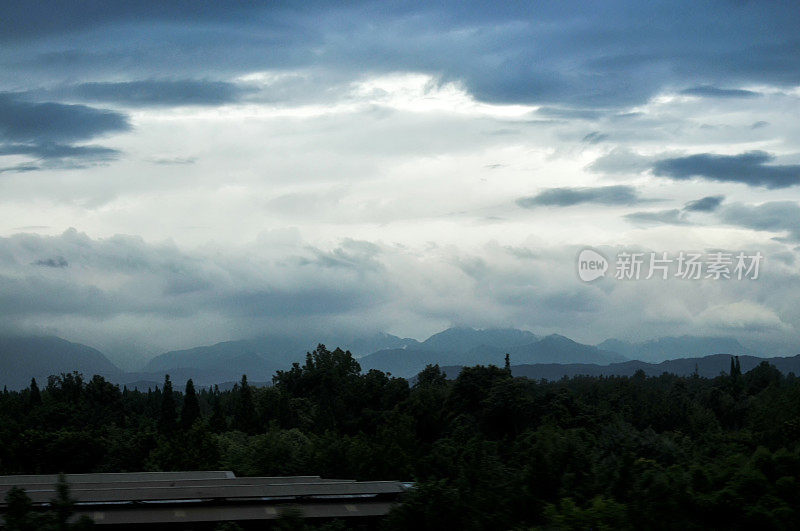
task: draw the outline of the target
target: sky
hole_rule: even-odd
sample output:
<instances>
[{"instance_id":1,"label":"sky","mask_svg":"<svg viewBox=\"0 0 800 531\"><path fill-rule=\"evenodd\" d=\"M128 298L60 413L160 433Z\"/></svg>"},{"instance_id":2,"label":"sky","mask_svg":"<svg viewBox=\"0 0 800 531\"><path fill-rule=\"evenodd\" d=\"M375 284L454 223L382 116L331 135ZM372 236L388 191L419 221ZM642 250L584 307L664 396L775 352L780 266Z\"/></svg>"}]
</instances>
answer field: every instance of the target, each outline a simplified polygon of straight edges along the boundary
<instances>
[{"instance_id":1,"label":"sky","mask_svg":"<svg viewBox=\"0 0 800 531\"><path fill-rule=\"evenodd\" d=\"M52 334L97 347L129 367L166 350L271 334L317 335L389 333L421 339L448 326L513 327L595 343L611 337L633 340L685 334L735 337L767 353L793 353L800 335L800 275L800 11L795 2L354 2L36 1L0 4L0 293L0 333ZM763 255L757 278L614 277L620 253L677 257L682 252ZM577 255L588 247L608 259L607 275L587 283L578 276Z\"/></svg>"}]
</instances>

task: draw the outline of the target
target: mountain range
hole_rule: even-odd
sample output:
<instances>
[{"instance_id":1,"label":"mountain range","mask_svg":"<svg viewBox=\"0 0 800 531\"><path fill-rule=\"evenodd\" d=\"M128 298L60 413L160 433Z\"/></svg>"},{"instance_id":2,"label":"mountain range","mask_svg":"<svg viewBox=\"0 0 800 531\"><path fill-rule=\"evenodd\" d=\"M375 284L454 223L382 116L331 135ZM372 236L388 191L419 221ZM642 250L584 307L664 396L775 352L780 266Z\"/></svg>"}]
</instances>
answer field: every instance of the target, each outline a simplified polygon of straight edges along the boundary
<instances>
[{"instance_id":1,"label":"mountain range","mask_svg":"<svg viewBox=\"0 0 800 531\"><path fill-rule=\"evenodd\" d=\"M437 363L441 366L486 364L503 365L508 353L513 364L530 363L590 363L605 364L622 361L626 359L618 354L589 345L581 344L563 336L555 334L539 338L532 333L511 329L481 330L457 328L444 331L411 348L382 350L360 358L361 370L378 369L403 377L413 377L428 364Z\"/></svg>"},{"instance_id":2,"label":"mountain range","mask_svg":"<svg viewBox=\"0 0 800 531\"><path fill-rule=\"evenodd\" d=\"M457 371L460 366L483 364L503 365L507 353L515 372L537 378L555 378L576 374L631 374L639 368L646 371L691 373L698 363L701 375L714 376L720 370L707 359L711 354L742 355L744 370L754 353L732 338L715 338L691 336L667 337L636 343L610 339L596 345L582 344L558 334L539 336L527 331L514 329L478 329L459 327L439 332L422 341L383 333L342 338L329 338L325 343L331 349L337 346L350 351L357 357L363 371L377 369L410 379L428 364L437 363ZM49 375L76 370L86 375L99 374L114 382L143 388L160 385L167 372L177 387L191 377L197 385L223 384L236 381L245 373L251 381L269 382L276 370L287 369L294 362L303 362L307 352L317 345L289 337L272 337L222 342L217 344L167 352L153 358L139 372L125 372L117 368L99 350L55 337L0 337L0 385L16 388L28 386L32 377L43 383ZM653 363L671 359L668 365ZM777 360L794 358L771 358Z\"/></svg>"},{"instance_id":3,"label":"mountain range","mask_svg":"<svg viewBox=\"0 0 800 531\"><path fill-rule=\"evenodd\" d=\"M112 381L123 379L124 373L106 358L104 354L93 348L52 336L43 336L39 337L0 337L0 386L16 389L28 386L35 377L42 387L47 381L48 376L71 372L76 370L86 375L98 374Z\"/></svg>"},{"instance_id":4,"label":"mountain range","mask_svg":"<svg viewBox=\"0 0 800 531\"><path fill-rule=\"evenodd\" d=\"M616 352L628 359L655 362L670 359L700 357L711 354L723 353L737 355L755 355L753 351L740 344L736 339L727 337L701 337L684 335L679 337L665 337L634 343L613 339L605 340L597 346L602 349Z\"/></svg>"}]
</instances>

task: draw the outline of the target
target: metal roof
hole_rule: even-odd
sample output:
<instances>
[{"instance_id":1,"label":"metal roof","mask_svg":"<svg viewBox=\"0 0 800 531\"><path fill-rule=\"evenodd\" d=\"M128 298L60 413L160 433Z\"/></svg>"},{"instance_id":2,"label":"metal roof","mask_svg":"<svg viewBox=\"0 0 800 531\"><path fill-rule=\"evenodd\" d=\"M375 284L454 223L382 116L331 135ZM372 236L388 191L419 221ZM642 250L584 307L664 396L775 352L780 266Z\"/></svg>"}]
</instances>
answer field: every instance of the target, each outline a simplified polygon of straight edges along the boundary
<instances>
[{"instance_id":1,"label":"metal roof","mask_svg":"<svg viewBox=\"0 0 800 531\"><path fill-rule=\"evenodd\" d=\"M230 471L185 471L183 472L134 472L112 473L66 474L65 476L69 484L102 482L135 481L176 480L205 479L228 479L237 477ZM21 486L31 483L56 483L59 475L53 474L48 475L20 475L0 476L0 485L16 485Z\"/></svg>"},{"instance_id":2,"label":"metal roof","mask_svg":"<svg viewBox=\"0 0 800 531\"><path fill-rule=\"evenodd\" d=\"M66 475L71 497L76 500L76 514L89 516L98 525L114 525L261 520L276 519L286 505L297 508L303 516L331 518L386 515L410 484L393 481L362 481L322 478L316 476L256 477L237 477L230 471L193 471L189 472L158 472L75 474ZM22 487L38 509L45 510L56 495L55 485L58 479L56 475L0 476L0 514L5 511L5 496L12 486Z\"/></svg>"}]
</instances>

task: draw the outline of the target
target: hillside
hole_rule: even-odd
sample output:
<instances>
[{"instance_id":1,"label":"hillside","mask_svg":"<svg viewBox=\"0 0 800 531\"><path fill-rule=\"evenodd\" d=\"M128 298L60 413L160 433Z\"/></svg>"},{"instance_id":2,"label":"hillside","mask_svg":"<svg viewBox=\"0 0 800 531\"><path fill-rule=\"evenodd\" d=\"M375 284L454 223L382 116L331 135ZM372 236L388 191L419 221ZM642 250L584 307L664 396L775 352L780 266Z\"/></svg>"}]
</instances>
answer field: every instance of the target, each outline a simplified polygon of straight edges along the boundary
<instances>
[{"instance_id":1,"label":"hillside","mask_svg":"<svg viewBox=\"0 0 800 531\"><path fill-rule=\"evenodd\" d=\"M124 374L99 351L85 345L70 342L60 338L51 336L35 337L9 336L0 338L0 386L4 385L11 389L18 389L29 385L31 378L36 378L42 387L50 375L77 371L87 375L97 374L116 381Z\"/></svg>"}]
</instances>

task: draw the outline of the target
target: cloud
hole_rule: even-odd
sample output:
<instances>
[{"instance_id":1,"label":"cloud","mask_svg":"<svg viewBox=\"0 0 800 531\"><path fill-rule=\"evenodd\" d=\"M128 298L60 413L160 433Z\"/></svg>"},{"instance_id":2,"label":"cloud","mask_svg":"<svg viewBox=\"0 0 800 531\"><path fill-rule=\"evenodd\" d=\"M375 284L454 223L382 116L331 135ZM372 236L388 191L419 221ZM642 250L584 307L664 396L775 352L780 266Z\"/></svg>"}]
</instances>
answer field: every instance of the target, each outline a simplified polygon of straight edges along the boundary
<instances>
[{"instance_id":1,"label":"cloud","mask_svg":"<svg viewBox=\"0 0 800 531\"><path fill-rule=\"evenodd\" d=\"M583 137L582 142L590 144L595 144L599 143L608 139L609 135L601 133L598 131L593 131Z\"/></svg>"},{"instance_id":2,"label":"cloud","mask_svg":"<svg viewBox=\"0 0 800 531\"><path fill-rule=\"evenodd\" d=\"M260 326L277 330L294 320L293 326L311 326L313 320L324 317L332 319L352 312L369 313L386 302L388 291L393 284L377 260L381 249L374 243L345 239L338 247L325 251L307 245L279 246L283 253L279 259L271 258L271 252L251 247L237 255L223 256L215 252L184 252L169 244L148 244L138 237L120 235L102 239L93 239L71 228L58 236L22 234L0 239L0 313L11 322L66 325L118 319L129 322L127 334L137 335L133 323L158 319L165 324L194 318L213 327L223 340L228 333L219 326L224 322L249 329L254 336ZM219 321L216 325L208 323L209 319ZM156 341L169 340L167 334Z\"/></svg>"},{"instance_id":3,"label":"cloud","mask_svg":"<svg viewBox=\"0 0 800 531\"><path fill-rule=\"evenodd\" d=\"M39 103L17 100L13 95L0 93L0 156L27 155L37 162L26 162L0 168L0 172L25 172L56 168L82 168L116 159L120 155L117 150L102 146L73 144L108 133L130 130L130 125L126 116L115 112L81 105L69 105L49 102Z\"/></svg>"},{"instance_id":4,"label":"cloud","mask_svg":"<svg viewBox=\"0 0 800 531\"><path fill-rule=\"evenodd\" d=\"M61 256L53 258L41 259L35 261L34 264L37 265L54 268L63 268L68 267L69 263Z\"/></svg>"},{"instance_id":5,"label":"cloud","mask_svg":"<svg viewBox=\"0 0 800 531\"><path fill-rule=\"evenodd\" d=\"M134 107L157 106L214 106L235 102L251 90L229 82L201 80L140 80L123 82L91 82L62 88L50 92L62 97L73 98L94 102L109 103Z\"/></svg>"},{"instance_id":6,"label":"cloud","mask_svg":"<svg viewBox=\"0 0 800 531\"><path fill-rule=\"evenodd\" d=\"M61 2L3 3L0 18L11 22L0 37L0 124L0 172L95 166L86 171L1 176L5 227L48 225L52 234L71 220L96 239L72 233L32 240L16 236L0 241L0 316L18 325L50 327L73 338L134 338L149 351L293 329L309 338L321 327L360 327L421 336L458 321L474 325L530 326L589 335L635 330L651 336L681 318L690 334L699 308L738 299L766 301L786 322L800 323L787 289L796 279L787 273L782 286L770 288L774 272L752 284L580 284L574 272L575 249L561 246L613 242L654 247L728 245L742 234L730 225L771 232L749 233L748 241L800 254L769 237L798 238L794 209L737 204L737 192L716 203L722 185L653 178L648 172L658 162L734 146L734 154L756 147L778 154L797 153L794 114L800 77L795 7L787 3L705 3L688 10L651 2L556 3L370 2L314 2L311 10L286 3L86 2L77 10ZM741 172L760 175L797 162L789 157L755 162ZM263 229L298 233L282 243L254 241ZM739 99L741 87L765 87L759 97ZM757 190L759 201L775 201L782 191ZM675 225L635 231L626 223ZM666 206L645 199L664 196L681 199ZM674 96L687 86L705 98ZM705 224L685 230L695 216ZM543 179L530 189L532 171ZM147 239L110 235L135 232ZM750 129L759 120L770 126Z\"/></svg>"},{"instance_id":7,"label":"cloud","mask_svg":"<svg viewBox=\"0 0 800 531\"><path fill-rule=\"evenodd\" d=\"M270 335L295 337L313 343L318 337L385 330L421 339L457 321L479 327L508 326L529 328L538 333L560 332L571 337L616 335L635 325L642 334L651 335L668 326L685 326L679 333L696 332L694 314L716 305L749 300L770 300L765 309L789 324L798 320L786 311L797 295L791 288L795 270L784 273L773 267L754 283L671 282L666 290L663 283L608 283L590 287L579 282L574 273L575 246L508 248L495 242L468 251L448 245L424 252L369 241L345 240L324 249L294 238L267 239L223 253L214 248L183 250L169 243L153 244L133 235L94 239L73 229L56 236L20 234L0 239L0 306L4 330L26 331L37 330L100 347L125 345L152 353L233 339ZM681 319L665 324L665 308ZM712 314L704 324L713 327L719 324ZM608 257L614 255L614 248L602 248Z\"/></svg>"},{"instance_id":8,"label":"cloud","mask_svg":"<svg viewBox=\"0 0 800 531\"><path fill-rule=\"evenodd\" d=\"M742 301L708 307L696 317L702 325L730 332L737 329L756 331L783 330L790 328L772 309L757 303L748 301Z\"/></svg>"},{"instance_id":9,"label":"cloud","mask_svg":"<svg viewBox=\"0 0 800 531\"><path fill-rule=\"evenodd\" d=\"M537 115L552 118L572 119L591 120L596 120L600 118L604 115L604 112L592 109L572 108L541 106L536 111Z\"/></svg>"},{"instance_id":10,"label":"cloud","mask_svg":"<svg viewBox=\"0 0 800 531\"><path fill-rule=\"evenodd\" d=\"M17 155L27 155L37 160L37 163L24 163L13 166L0 168L0 172L17 172L17 173L47 169L77 169L103 163L117 159L121 153L117 150L101 146L85 145L71 145L48 142L40 144L0 144L0 156Z\"/></svg>"},{"instance_id":11,"label":"cloud","mask_svg":"<svg viewBox=\"0 0 800 531\"><path fill-rule=\"evenodd\" d=\"M767 165L775 157L763 151L751 151L737 155L718 155L705 153L682 157L663 159L656 162L652 168L655 175L681 180L685 180L697 177L713 181L742 183L751 186L763 186L767 188L783 188L793 186L800 183L800 165Z\"/></svg>"},{"instance_id":12,"label":"cloud","mask_svg":"<svg viewBox=\"0 0 800 531\"><path fill-rule=\"evenodd\" d=\"M0 167L0 173L24 173L36 171L43 169L42 166L30 163L20 163L22 164L11 165L13 166Z\"/></svg>"},{"instance_id":13,"label":"cloud","mask_svg":"<svg viewBox=\"0 0 800 531\"><path fill-rule=\"evenodd\" d=\"M638 212L627 214L623 217L632 222L642 224L657 224L680 225L685 225L690 224L686 217L685 212L679 209L664 210L647 212Z\"/></svg>"},{"instance_id":14,"label":"cloud","mask_svg":"<svg viewBox=\"0 0 800 531\"><path fill-rule=\"evenodd\" d=\"M616 147L608 153L597 158L595 161L588 165L590 171L601 173L620 174L630 174L639 173L648 169L652 166L652 158L637 153L628 148L622 147Z\"/></svg>"},{"instance_id":15,"label":"cloud","mask_svg":"<svg viewBox=\"0 0 800 531\"><path fill-rule=\"evenodd\" d=\"M157 165L189 165L197 163L198 158L193 156L185 157L179 157L162 157L151 159L150 162Z\"/></svg>"},{"instance_id":16,"label":"cloud","mask_svg":"<svg viewBox=\"0 0 800 531\"><path fill-rule=\"evenodd\" d=\"M7 93L0 93L0 139L13 142L38 144L72 142L86 140L106 133L130 130L130 125L127 117L117 112L80 105L72 105L49 102L42 103L22 101Z\"/></svg>"},{"instance_id":17,"label":"cloud","mask_svg":"<svg viewBox=\"0 0 800 531\"><path fill-rule=\"evenodd\" d=\"M726 197L718 194L718 196L707 196L700 199L687 202L683 208L685 211L696 212L711 212L717 210Z\"/></svg>"},{"instance_id":18,"label":"cloud","mask_svg":"<svg viewBox=\"0 0 800 531\"><path fill-rule=\"evenodd\" d=\"M748 205L740 203L735 203L722 208L718 214L721 221L729 224L754 230L786 233L785 239L789 241L800 241L800 207L795 201L774 201L756 205Z\"/></svg>"},{"instance_id":19,"label":"cloud","mask_svg":"<svg viewBox=\"0 0 800 531\"><path fill-rule=\"evenodd\" d=\"M718 98L744 98L755 97L759 95L759 93L747 90L737 89L724 89L706 85L707 86L699 86L685 89L681 91L681 94L695 96Z\"/></svg>"},{"instance_id":20,"label":"cloud","mask_svg":"<svg viewBox=\"0 0 800 531\"><path fill-rule=\"evenodd\" d=\"M0 39L13 44L11 61L37 78L87 79L109 79L124 71L134 79L173 76L193 77L212 71L219 80L254 71L304 69L345 72L353 78L369 73L416 70L461 83L481 101L541 104L558 108L608 109L644 103L665 88L699 82L697 89L723 91L719 86L744 86L751 82L794 86L800 83L800 63L794 6L791 2L751 3L713 3L686 10L673 10L662 4L646 3L633 7L627 2L602 2L588 8L578 1L554 4L508 4L501 9L485 3L395 3L361 2L354 4L318 1L310 11L279 3L226 5L167 2L163 6L145 2L116 2L113 7L91 0L77 10L51 0L20 5L5 3L0 16L11 23ZM725 18L724 30L711 31L709 21ZM26 49L18 44L32 42L50 44ZM170 54L153 43L166 43Z\"/></svg>"},{"instance_id":21,"label":"cloud","mask_svg":"<svg viewBox=\"0 0 800 531\"><path fill-rule=\"evenodd\" d=\"M82 145L72 145L53 143L43 143L39 144L0 144L0 156L13 155L29 155L41 160L61 159L70 158L81 158L99 160L110 160L116 158L119 154L118 150L100 146Z\"/></svg>"},{"instance_id":22,"label":"cloud","mask_svg":"<svg viewBox=\"0 0 800 531\"><path fill-rule=\"evenodd\" d=\"M630 213L625 215L625 219L636 224L645 225L688 225L692 224L688 217L688 213L693 212L711 212L717 210L724 199L724 196L708 196L700 199L688 202L680 209L670 209L655 211L646 211Z\"/></svg>"},{"instance_id":23,"label":"cloud","mask_svg":"<svg viewBox=\"0 0 800 531\"><path fill-rule=\"evenodd\" d=\"M555 206L564 207L582 204L617 205L632 205L641 202L637 190L631 186L616 185L618 186L567 188L553 188L545 190L534 196L517 199L516 204L523 208L534 208L542 206Z\"/></svg>"}]
</instances>

